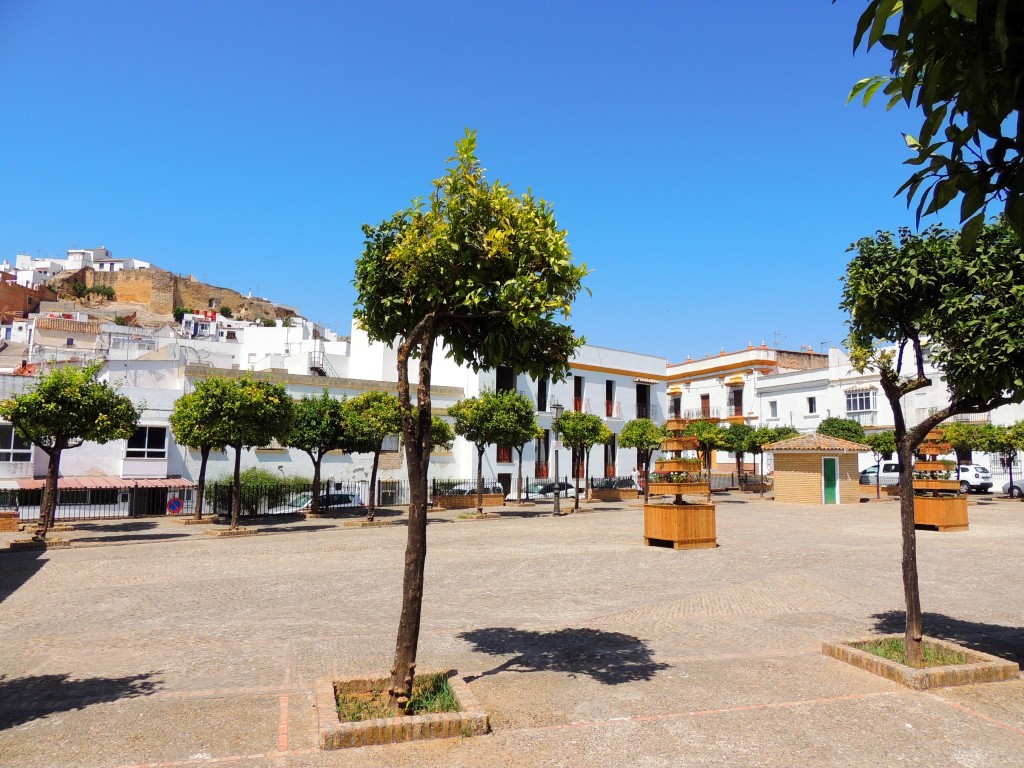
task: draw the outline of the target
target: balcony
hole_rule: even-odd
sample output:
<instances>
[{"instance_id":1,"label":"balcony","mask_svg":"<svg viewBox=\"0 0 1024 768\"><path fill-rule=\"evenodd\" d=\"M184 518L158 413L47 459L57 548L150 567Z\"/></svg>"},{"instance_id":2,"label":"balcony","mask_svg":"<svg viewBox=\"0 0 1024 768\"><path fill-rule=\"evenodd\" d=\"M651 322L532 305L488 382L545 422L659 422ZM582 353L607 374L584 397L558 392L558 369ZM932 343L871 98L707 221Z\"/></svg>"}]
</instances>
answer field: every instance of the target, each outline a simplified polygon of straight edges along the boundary
<instances>
[{"instance_id":1,"label":"balcony","mask_svg":"<svg viewBox=\"0 0 1024 768\"><path fill-rule=\"evenodd\" d=\"M702 420L716 422L723 420L721 407L708 407L693 409L672 409L666 427L671 431L677 431L685 428L689 422ZM726 417L730 422L737 421L741 423L746 420L740 413L739 415Z\"/></svg>"},{"instance_id":2,"label":"balcony","mask_svg":"<svg viewBox=\"0 0 1024 768\"><path fill-rule=\"evenodd\" d=\"M621 404L619 401L607 400L605 402L605 417L611 419L622 419L622 413Z\"/></svg>"},{"instance_id":3,"label":"balcony","mask_svg":"<svg viewBox=\"0 0 1024 768\"><path fill-rule=\"evenodd\" d=\"M511 446L505 445L497 445L497 463L512 463L513 459L513 450Z\"/></svg>"},{"instance_id":4,"label":"balcony","mask_svg":"<svg viewBox=\"0 0 1024 768\"><path fill-rule=\"evenodd\" d=\"M946 419L943 423L990 423L990 413L968 413L966 414L957 414ZM914 424L919 424L926 418L944 409L935 407L925 408L907 409L906 416L908 422Z\"/></svg>"},{"instance_id":5,"label":"balcony","mask_svg":"<svg viewBox=\"0 0 1024 768\"><path fill-rule=\"evenodd\" d=\"M870 412L847 412L845 418L855 421L862 426L867 427L878 426L878 417L877 412L872 411Z\"/></svg>"}]
</instances>

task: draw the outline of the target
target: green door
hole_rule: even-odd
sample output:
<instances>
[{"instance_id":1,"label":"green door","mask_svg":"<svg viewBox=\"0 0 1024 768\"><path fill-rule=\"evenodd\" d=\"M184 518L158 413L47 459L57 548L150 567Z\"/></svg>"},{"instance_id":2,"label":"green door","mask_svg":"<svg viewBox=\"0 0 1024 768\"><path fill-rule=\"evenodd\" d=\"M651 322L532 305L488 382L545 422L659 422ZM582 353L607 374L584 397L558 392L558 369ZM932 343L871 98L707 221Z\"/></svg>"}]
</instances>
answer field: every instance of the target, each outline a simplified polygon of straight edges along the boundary
<instances>
[{"instance_id":1,"label":"green door","mask_svg":"<svg viewBox=\"0 0 1024 768\"><path fill-rule=\"evenodd\" d=\"M837 467L838 461L836 458L825 457L823 460L823 496L824 504L837 504L837 479L838 471Z\"/></svg>"}]
</instances>

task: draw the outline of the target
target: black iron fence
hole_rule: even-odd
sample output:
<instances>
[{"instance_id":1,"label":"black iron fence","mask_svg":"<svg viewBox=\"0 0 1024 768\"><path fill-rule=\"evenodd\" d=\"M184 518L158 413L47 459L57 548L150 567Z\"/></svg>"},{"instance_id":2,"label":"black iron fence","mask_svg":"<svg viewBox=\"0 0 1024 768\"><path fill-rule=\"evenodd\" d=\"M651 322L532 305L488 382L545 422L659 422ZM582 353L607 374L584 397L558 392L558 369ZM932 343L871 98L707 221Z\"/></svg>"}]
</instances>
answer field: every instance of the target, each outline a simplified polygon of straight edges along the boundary
<instances>
[{"instance_id":1,"label":"black iron fence","mask_svg":"<svg viewBox=\"0 0 1024 768\"><path fill-rule=\"evenodd\" d=\"M305 514L311 511L312 499L312 483L286 481L278 484L244 485L240 487L240 516L289 515ZM369 481L342 481L326 480L320 483L319 513L365 510L370 494ZM231 483L219 481L207 486L205 493L205 510L210 513L227 516L231 514L233 487ZM380 507L409 505L408 484L394 480L381 480L377 482L375 506Z\"/></svg>"},{"instance_id":2,"label":"black iron fence","mask_svg":"<svg viewBox=\"0 0 1024 768\"><path fill-rule=\"evenodd\" d=\"M58 484L58 496L54 522L62 522L154 516L171 514L188 515L194 513L195 489L189 486L167 487L150 487L131 485L120 487L86 488L73 488L61 489ZM0 508L17 510L21 522L38 521L43 493L41 489L0 489Z\"/></svg>"}]
</instances>

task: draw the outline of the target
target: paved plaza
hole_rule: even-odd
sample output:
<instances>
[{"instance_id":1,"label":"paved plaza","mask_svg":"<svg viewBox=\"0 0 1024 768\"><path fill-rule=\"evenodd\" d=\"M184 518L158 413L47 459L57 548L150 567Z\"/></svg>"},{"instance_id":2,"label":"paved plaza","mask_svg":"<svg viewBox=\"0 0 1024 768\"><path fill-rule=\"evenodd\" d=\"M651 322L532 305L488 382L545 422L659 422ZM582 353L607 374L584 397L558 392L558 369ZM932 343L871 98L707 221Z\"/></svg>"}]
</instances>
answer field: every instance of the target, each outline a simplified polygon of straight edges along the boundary
<instances>
[{"instance_id":1,"label":"paved plaza","mask_svg":"<svg viewBox=\"0 0 1024 768\"><path fill-rule=\"evenodd\" d=\"M257 768L332 766L961 766L981 768L1024 765L1024 681L915 692L821 655L821 642L903 629L898 508L890 501L832 508L789 506L735 493L717 499L718 549L682 551L642 546L642 511L636 503L595 504L586 512L555 519L542 508L493 520L463 521L453 513L430 524L420 668L458 668L492 718L490 736L318 752L313 687L322 678L388 671L397 625L406 530L399 515L394 526L356 529L334 519L274 524L259 536L223 540L164 519L78 524L72 549L0 555L0 763L4 768L182 766ZM919 557L926 631L1024 663L1024 503L984 500L970 507L971 529L962 533L919 532Z\"/></svg>"}]
</instances>

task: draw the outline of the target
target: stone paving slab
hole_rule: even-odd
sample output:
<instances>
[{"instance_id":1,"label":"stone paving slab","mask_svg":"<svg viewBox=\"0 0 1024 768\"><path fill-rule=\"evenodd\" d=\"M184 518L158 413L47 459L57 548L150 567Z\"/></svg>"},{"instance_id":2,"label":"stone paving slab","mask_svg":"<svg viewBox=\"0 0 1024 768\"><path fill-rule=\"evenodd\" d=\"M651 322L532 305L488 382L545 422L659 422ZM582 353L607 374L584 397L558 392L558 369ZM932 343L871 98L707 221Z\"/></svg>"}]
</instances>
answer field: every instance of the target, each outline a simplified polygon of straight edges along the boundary
<instances>
[{"instance_id":1,"label":"stone paving slab","mask_svg":"<svg viewBox=\"0 0 1024 768\"><path fill-rule=\"evenodd\" d=\"M820 642L891 631L901 620L899 522L894 506L865 504L836 510L782 505L736 495L719 499L719 549L682 553L642 546L640 510L630 505L594 505L593 513L555 518L545 515L475 522L441 521L431 525L419 665L460 669L496 724L493 735L447 744L369 748L332 756L316 752L312 685L318 678L388 670L398 613L405 527L344 528L333 519L279 533L226 541L189 533L182 539L124 540L115 537L204 528L157 520L157 526L89 533L96 540L71 550L0 555L0 724L0 765L11 768L171 765L175 766L498 765L886 765L991 766L1024 764L1024 680L924 694L911 692L820 655ZM1021 662L1024 654L1020 569L1024 559L1024 517L1019 504L992 502L973 508L970 532L918 534L926 631Z\"/></svg>"}]
</instances>

